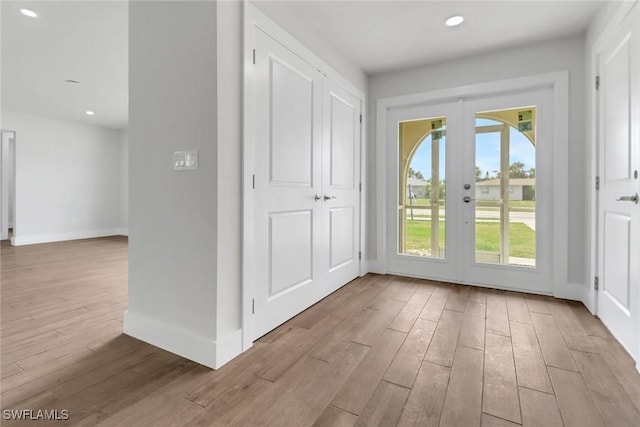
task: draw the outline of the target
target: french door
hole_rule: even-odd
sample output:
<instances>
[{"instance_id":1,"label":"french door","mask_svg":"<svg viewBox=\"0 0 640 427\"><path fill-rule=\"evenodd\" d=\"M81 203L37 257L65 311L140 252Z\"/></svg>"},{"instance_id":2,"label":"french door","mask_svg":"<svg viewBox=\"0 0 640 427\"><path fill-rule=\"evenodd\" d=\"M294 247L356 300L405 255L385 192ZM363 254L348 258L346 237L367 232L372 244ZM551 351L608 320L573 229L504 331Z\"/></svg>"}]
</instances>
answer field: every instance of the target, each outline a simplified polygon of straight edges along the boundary
<instances>
[{"instance_id":1,"label":"french door","mask_svg":"<svg viewBox=\"0 0 640 427\"><path fill-rule=\"evenodd\" d=\"M255 52L253 106L254 170L254 239L252 243L255 274L253 307L254 321L253 338L257 338L299 313L359 275L360 153L360 100L325 77L317 70L270 36L255 29Z\"/></svg>"},{"instance_id":2,"label":"french door","mask_svg":"<svg viewBox=\"0 0 640 427\"><path fill-rule=\"evenodd\" d=\"M415 107L393 109L388 116L388 169L395 177L388 184L388 243L387 266L392 273L541 293L551 293L552 233L552 103L552 88L547 88L505 95L489 96Z\"/></svg>"}]
</instances>

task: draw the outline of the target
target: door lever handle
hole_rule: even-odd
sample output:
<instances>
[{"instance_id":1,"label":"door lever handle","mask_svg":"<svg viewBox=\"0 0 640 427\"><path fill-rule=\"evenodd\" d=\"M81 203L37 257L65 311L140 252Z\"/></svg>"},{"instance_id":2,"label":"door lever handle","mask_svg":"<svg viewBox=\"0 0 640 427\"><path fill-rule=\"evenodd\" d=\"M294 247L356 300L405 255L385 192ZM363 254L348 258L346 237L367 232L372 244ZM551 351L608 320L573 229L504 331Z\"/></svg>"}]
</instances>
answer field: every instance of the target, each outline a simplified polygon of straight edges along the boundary
<instances>
[{"instance_id":1,"label":"door lever handle","mask_svg":"<svg viewBox=\"0 0 640 427\"><path fill-rule=\"evenodd\" d=\"M473 198L469 197L471 196L466 196L462 198L465 203L471 203L469 202L474 201L477 199Z\"/></svg>"},{"instance_id":2,"label":"door lever handle","mask_svg":"<svg viewBox=\"0 0 640 427\"><path fill-rule=\"evenodd\" d=\"M316 202L321 200L324 198L318 194L315 194L314 197L314 199Z\"/></svg>"},{"instance_id":3,"label":"door lever handle","mask_svg":"<svg viewBox=\"0 0 640 427\"><path fill-rule=\"evenodd\" d=\"M636 194L635 194L631 196L622 196L615 200L618 201L630 201L634 203L634 204L638 204L639 200L639 197L637 192Z\"/></svg>"},{"instance_id":4,"label":"door lever handle","mask_svg":"<svg viewBox=\"0 0 640 427\"><path fill-rule=\"evenodd\" d=\"M327 201L332 199L336 199L336 196L332 196L324 195L323 198L324 201Z\"/></svg>"}]
</instances>

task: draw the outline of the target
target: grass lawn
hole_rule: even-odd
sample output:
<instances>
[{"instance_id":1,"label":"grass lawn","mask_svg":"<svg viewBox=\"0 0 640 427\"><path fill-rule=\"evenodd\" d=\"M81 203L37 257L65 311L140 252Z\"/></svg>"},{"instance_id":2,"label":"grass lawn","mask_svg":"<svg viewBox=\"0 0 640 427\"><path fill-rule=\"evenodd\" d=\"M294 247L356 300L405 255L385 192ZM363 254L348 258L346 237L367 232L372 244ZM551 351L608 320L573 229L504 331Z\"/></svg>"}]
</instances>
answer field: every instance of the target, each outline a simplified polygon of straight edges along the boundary
<instances>
[{"instance_id":1,"label":"grass lawn","mask_svg":"<svg viewBox=\"0 0 640 427\"><path fill-rule=\"evenodd\" d=\"M510 256L528 258L535 258L535 232L523 223L509 223L509 235ZM500 226L499 222L478 222L476 225L476 249L480 251L495 252L499 252ZM430 221L415 221L407 220L407 237L406 242L407 250L418 249L431 249L431 225ZM444 247L445 243L444 221L441 225L439 239L441 247Z\"/></svg>"}]
</instances>

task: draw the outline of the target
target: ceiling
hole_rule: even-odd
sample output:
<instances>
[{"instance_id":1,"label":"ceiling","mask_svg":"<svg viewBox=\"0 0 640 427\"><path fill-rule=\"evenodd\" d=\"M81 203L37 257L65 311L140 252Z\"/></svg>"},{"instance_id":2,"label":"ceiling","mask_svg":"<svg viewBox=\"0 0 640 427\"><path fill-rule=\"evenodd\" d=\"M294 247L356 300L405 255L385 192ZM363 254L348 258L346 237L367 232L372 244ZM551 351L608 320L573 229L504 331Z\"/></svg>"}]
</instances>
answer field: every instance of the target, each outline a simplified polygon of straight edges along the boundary
<instances>
[{"instance_id":1,"label":"ceiling","mask_svg":"<svg viewBox=\"0 0 640 427\"><path fill-rule=\"evenodd\" d=\"M368 1L364 0L344 1L309 0L271 1L258 0L260 9L277 21L279 17L293 17L316 32L346 58L370 75L392 70L436 63L470 55L529 44L583 33L603 2L595 1L526 1L514 0L492 1ZM1 36L2 88L1 103L5 109L116 128L126 128L128 120L128 5L126 1L2 1ZM458 27L448 28L442 22L453 14L462 14L466 21ZM27 7L40 15L35 19L24 17L18 10ZM65 83L69 79L80 81L79 85ZM95 116L86 116L85 110L95 111Z\"/></svg>"},{"instance_id":2,"label":"ceiling","mask_svg":"<svg viewBox=\"0 0 640 427\"><path fill-rule=\"evenodd\" d=\"M429 0L413 1L320 1L316 0L276 1L257 0L257 6L266 14L275 19L291 14L321 35L330 44L370 75L388 71L442 62L466 56L535 43L584 33L595 14L604 2L572 0L564 1L539 0L535 1L510 0L494 1L433 1ZM462 15L466 20L458 27L449 28L444 24L445 20L454 15Z\"/></svg>"},{"instance_id":3,"label":"ceiling","mask_svg":"<svg viewBox=\"0 0 640 427\"><path fill-rule=\"evenodd\" d=\"M1 100L3 109L114 128L125 128L128 122L128 3L121 1L3 1L1 3L1 55L2 89ZM39 15L36 19L28 18L20 13L21 7L31 9ZM80 85L65 83L67 79L78 80ZM90 117L84 113L89 110L96 114Z\"/></svg>"}]
</instances>

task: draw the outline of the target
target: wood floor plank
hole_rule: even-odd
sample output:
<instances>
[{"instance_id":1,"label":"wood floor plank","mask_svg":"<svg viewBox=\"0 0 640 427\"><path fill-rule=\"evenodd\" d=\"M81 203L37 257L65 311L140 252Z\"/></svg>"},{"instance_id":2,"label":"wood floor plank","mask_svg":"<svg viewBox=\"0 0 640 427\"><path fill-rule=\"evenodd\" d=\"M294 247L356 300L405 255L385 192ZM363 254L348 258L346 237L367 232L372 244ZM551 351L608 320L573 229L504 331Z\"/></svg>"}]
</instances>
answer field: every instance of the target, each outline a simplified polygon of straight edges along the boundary
<instances>
[{"instance_id":1,"label":"wood floor plank","mask_svg":"<svg viewBox=\"0 0 640 427\"><path fill-rule=\"evenodd\" d=\"M413 326L392 362L384 376L385 380L407 388L411 387L419 370L435 330L437 323L429 320L418 319Z\"/></svg>"},{"instance_id":2,"label":"wood floor plank","mask_svg":"<svg viewBox=\"0 0 640 427\"><path fill-rule=\"evenodd\" d=\"M409 389L385 381L381 381L359 417L357 421L356 425L365 427L374 426L396 426L401 413L407 399L409 393Z\"/></svg>"},{"instance_id":3,"label":"wood floor plank","mask_svg":"<svg viewBox=\"0 0 640 427\"><path fill-rule=\"evenodd\" d=\"M446 367L428 362L423 362L410 393L400 419L398 425L403 427L416 426L435 426L439 425L440 419L449 381L451 369Z\"/></svg>"},{"instance_id":4,"label":"wood floor plank","mask_svg":"<svg viewBox=\"0 0 640 427\"><path fill-rule=\"evenodd\" d=\"M491 293L490 289L479 287L474 287L470 287L470 288L468 301L477 303L486 304L487 300L487 296Z\"/></svg>"},{"instance_id":5,"label":"wood floor plank","mask_svg":"<svg viewBox=\"0 0 640 427\"><path fill-rule=\"evenodd\" d=\"M509 320L513 322L526 323L531 324L532 322L529 314L529 310L526 303L523 295L513 292L506 292L505 295Z\"/></svg>"},{"instance_id":6,"label":"wood floor plank","mask_svg":"<svg viewBox=\"0 0 640 427\"><path fill-rule=\"evenodd\" d=\"M274 382L288 370L312 348L318 340L325 337L340 321L340 319L327 313L323 318L322 322L318 323L310 329L300 328L304 331L294 342L287 344L287 351L280 355L280 357L272 364L254 372L258 376L264 379Z\"/></svg>"},{"instance_id":7,"label":"wood floor plank","mask_svg":"<svg viewBox=\"0 0 640 427\"><path fill-rule=\"evenodd\" d=\"M3 365L1 369L0 367L1 378L3 381L3 389L4 387L4 381L5 379L14 375L22 373L23 371L17 364L13 363L8 363L7 365Z\"/></svg>"},{"instance_id":8,"label":"wood floor plank","mask_svg":"<svg viewBox=\"0 0 640 427\"><path fill-rule=\"evenodd\" d=\"M612 336L608 330L601 321L588 311L586 307L580 302L575 302L569 301L568 304L585 331L589 335L604 338L612 338Z\"/></svg>"},{"instance_id":9,"label":"wood floor plank","mask_svg":"<svg viewBox=\"0 0 640 427\"><path fill-rule=\"evenodd\" d=\"M380 309L368 309L365 316L363 317L363 321L349 331L347 338L355 342L366 345L372 346L397 315L405 304L399 301L390 300L385 303L380 305Z\"/></svg>"},{"instance_id":10,"label":"wood floor plank","mask_svg":"<svg viewBox=\"0 0 640 427\"><path fill-rule=\"evenodd\" d=\"M510 326L506 302L506 298L503 292L495 291L487 295L487 307L486 330L487 332L501 335L510 336Z\"/></svg>"},{"instance_id":11,"label":"wood floor plank","mask_svg":"<svg viewBox=\"0 0 640 427\"><path fill-rule=\"evenodd\" d=\"M466 308L468 297L469 299L470 287L461 285L455 287L450 291L448 299L444 309L453 311L464 312Z\"/></svg>"},{"instance_id":12,"label":"wood floor plank","mask_svg":"<svg viewBox=\"0 0 640 427\"><path fill-rule=\"evenodd\" d=\"M525 301L528 308L529 312L535 312L543 314L552 314L547 304L548 298L543 296L536 295L530 294L525 294Z\"/></svg>"},{"instance_id":13,"label":"wood floor plank","mask_svg":"<svg viewBox=\"0 0 640 427\"><path fill-rule=\"evenodd\" d=\"M329 405L323 412L318 419L314 422L313 427L350 427L355 425L358 419L358 416L331 405Z\"/></svg>"},{"instance_id":14,"label":"wood floor plank","mask_svg":"<svg viewBox=\"0 0 640 427\"><path fill-rule=\"evenodd\" d=\"M636 409L640 411L640 374L635 367L635 362L618 342L611 338L602 338L598 336L594 336L593 340L600 354L609 368L634 404Z\"/></svg>"},{"instance_id":15,"label":"wood floor plank","mask_svg":"<svg viewBox=\"0 0 640 427\"><path fill-rule=\"evenodd\" d=\"M453 362L464 314L456 311L444 310L428 349L425 356L425 360L433 363L437 363L446 366L451 367Z\"/></svg>"},{"instance_id":16,"label":"wood floor plank","mask_svg":"<svg viewBox=\"0 0 640 427\"><path fill-rule=\"evenodd\" d=\"M429 297L429 294L419 293L414 293L406 304L394 319L389 326L389 328L402 332L409 332L418 317L422 311Z\"/></svg>"},{"instance_id":17,"label":"wood floor plank","mask_svg":"<svg viewBox=\"0 0 640 427\"><path fill-rule=\"evenodd\" d=\"M205 406L201 405L198 401L192 400L204 409L190 420L189 425L194 426L206 426L211 424L212 420L220 423L229 422L244 408L249 405L261 395L274 386L272 382L263 379L254 375L249 372L245 372L235 378L232 384L228 387L224 387L224 392L216 393L214 398L207 401Z\"/></svg>"},{"instance_id":18,"label":"wood floor plank","mask_svg":"<svg viewBox=\"0 0 640 427\"><path fill-rule=\"evenodd\" d=\"M563 427L563 423L561 417L556 400L555 395L544 393L539 391L521 387L519 390L522 415L523 426L532 427Z\"/></svg>"},{"instance_id":19,"label":"wood floor plank","mask_svg":"<svg viewBox=\"0 0 640 427\"><path fill-rule=\"evenodd\" d=\"M450 382L447 391L440 421L440 426L444 427L449 426L480 426L481 420L482 393L483 383L483 351L459 346L456 351L451 373Z\"/></svg>"},{"instance_id":20,"label":"wood floor plank","mask_svg":"<svg viewBox=\"0 0 640 427\"><path fill-rule=\"evenodd\" d=\"M571 309L564 301L556 301L547 305L569 349L593 353L596 352L595 347L592 342L591 337L587 335Z\"/></svg>"},{"instance_id":21,"label":"wood floor plank","mask_svg":"<svg viewBox=\"0 0 640 427\"><path fill-rule=\"evenodd\" d=\"M589 390L604 420L606 425L632 425L636 423L640 424L640 413L635 407L629 397L608 367L601 355L576 351L572 351L572 354Z\"/></svg>"},{"instance_id":22,"label":"wood floor plank","mask_svg":"<svg viewBox=\"0 0 640 427\"><path fill-rule=\"evenodd\" d=\"M406 334L387 329L382 335L336 395L331 402L332 405L357 415L361 414L363 409L394 358L403 342L406 337Z\"/></svg>"},{"instance_id":23,"label":"wood floor plank","mask_svg":"<svg viewBox=\"0 0 640 427\"><path fill-rule=\"evenodd\" d=\"M486 344L484 360L483 397L482 412L520 424L521 416L518 394L518 389L511 341L509 337L488 333L486 339Z\"/></svg>"},{"instance_id":24,"label":"wood floor plank","mask_svg":"<svg viewBox=\"0 0 640 427\"><path fill-rule=\"evenodd\" d=\"M521 323L513 322L511 326L512 342L518 385L547 393L553 393L552 387L540 346L533 326Z\"/></svg>"},{"instance_id":25,"label":"wood floor plank","mask_svg":"<svg viewBox=\"0 0 640 427\"><path fill-rule=\"evenodd\" d=\"M485 304L473 302L468 302L464 314L460 332L458 344L477 349L484 350L485 346L485 328L486 306Z\"/></svg>"},{"instance_id":26,"label":"wood floor plank","mask_svg":"<svg viewBox=\"0 0 640 427\"><path fill-rule=\"evenodd\" d=\"M419 317L426 320L438 321L441 316L447 301L450 290L450 288L442 285L438 285L433 291L431 295Z\"/></svg>"},{"instance_id":27,"label":"wood floor plank","mask_svg":"<svg viewBox=\"0 0 640 427\"><path fill-rule=\"evenodd\" d=\"M510 421L506 420L484 413L482 414L481 425L483 427L516 427L522 424L517 424Z\"/></svg>"},{"instance_id":28,"label":"wood floor plank","mask_svg":"<svg viewBox=\"0 0 640 427\"><path fill-rule=\"evenodd\" d=\"M580 304L546 297L392 276L370 274L355 280L253 343L249 350L215 371L122 334L122 315L127 305L127 238L116 237L16 247L1 244L0 331L2 335L2 408L70 409L72 419L60 426L131 425L221 426L272 425L457 425L514 426L515 407L520 404L523 426L582 425L585 417L600 424L629 424L640 413L640 377L634 362L603 325ZM559 369L553 366L570 367L576 358L575 371ZM8 421L2 425L24 425ZM553 373L553 386L548 371Z\"/></svg>"},{"instance_id":29,"label":"wood floor plank","mask_svg":"<svg viewBox=\"0 0 640 427\"><path fill-rule=\"evenodd\" d=\"M561 369L553 367L549 367L549 372L558 403L558 407L562 417L565 427L580 427L605 426L605 423L597 409L589 391L587 388L581 375L577 372Z\"/></svg>"},{"instance_id":30,"label":"wood floor plank","mask_svg":"<svg viewBox=\"0 0 640 427\"><path fill-rule=\"evenodd\" d=\"M531 316L545 362L548 366L552 366L563 369L578 371L574 363L568 348L552 316L536 313L531 313Z\"/></svg>"}]
</instances>

